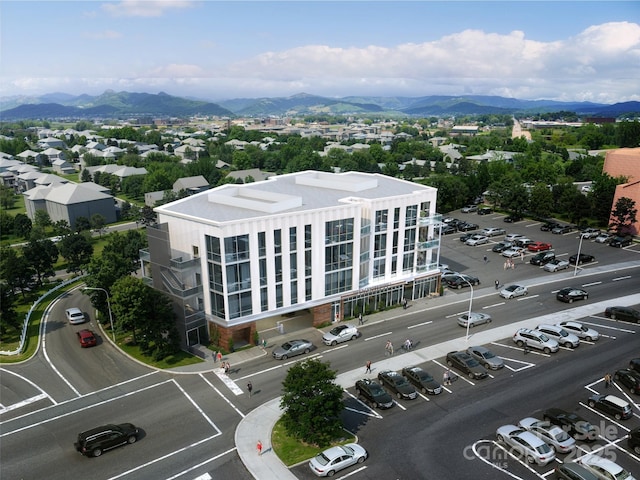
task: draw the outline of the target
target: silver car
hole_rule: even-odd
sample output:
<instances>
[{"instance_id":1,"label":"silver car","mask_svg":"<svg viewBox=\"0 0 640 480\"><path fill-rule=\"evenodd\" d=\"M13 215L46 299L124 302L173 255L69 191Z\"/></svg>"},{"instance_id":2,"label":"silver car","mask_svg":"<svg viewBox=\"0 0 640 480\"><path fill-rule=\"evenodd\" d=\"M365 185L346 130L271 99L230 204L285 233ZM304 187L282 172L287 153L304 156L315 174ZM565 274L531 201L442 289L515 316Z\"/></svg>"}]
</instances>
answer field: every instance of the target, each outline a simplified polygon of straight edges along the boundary
<instances>
[{"instance_id":1,"label":"silver car","mask_svg":"<svg viewBox=\"0 0 640 480\"><path fill-rule=\"evenodd\" d=\"M333 346L340 343L356 339L360 335L358 329L354 326L350 324L343 324L335 327L328 332L323 335L323 342L324 344Z\"/></svg>"},{"instance_id":2,"label":"silver car","mask_svg":"<svg viewBox=\"0 0 640 480\"><path fill-rule=\"evenodd\" d=\"M528 295L528 290L526 286L515 284L513 284L501 290L499 295L506 299L516 298L515 297Z\"/></svg>"},{"instance_id":3,"label":"silver car","mask_svg":"<svg viewBox=\"0 0 640 480\"><path fill-rule=\"evenodd\" d=\"M589 341L597 341L599 338L599 332L593 329L586 326L581 323L573 321L564 321L557 324L556 325L575 335L579 338Z\"/></svg>"},{"instance_id":4,"label":"silver car","mask_svg":"<svg viewBox=\"0 0 640 480\"><path fill-rule=\"evenodd\" d=\"M292 340L285 343L279 347L275 348L272 353L273 358L280 360L280 359L285 360L290 357L308 353L314 348L313 344L307 340L299 339L301 340Z\"/></svg>"},{"instance_id":5,"label":"silver car","mask_svg":"<svg viewBox=\"0 0 640 480\"><path fill-rule=\"evenodd\" d=\"M66 309L65 313L68 320L70 324L80 324L85 322L85 318L84 314L80 309L76 307L71 307L73 308Z\"/></svg>"},{"instance_id":6,"label":"silver car","mask_svg":"<svg viewBox=\"0 0 640 480\"><path fill-rule=\"evenodd\" d=\"M563 269L567 269L569 266L569 262L566 260L562 260L557 258L553 260L552 260L546 264L543 268L546 271L551 272L555 272Z\"/></svg>"},{"instance_id":7,"label":"silver car","mask_svg":"<svg viewBox=\"0 0 640 480\"><path fill-rule=\"evenodd\" d=\"M481 346L472 346L467 348L467 353L468 353L487 369L496 370L500 369L504 367L504 363L503 359L494 354L493 352L485 347Z\"/></svg>"},{"instance_id":8,"label":"silver car","mask_svg":"<svg viewBox=\"0 0 640 480\"><path fill-rule=\"evenodd\" d=\"M579 463L587 468L591 472L595 474L599 479L606 480L614 479L617 480L635 480L635 477L629 472L619 465L612 461L594 454L584 456L579 459Z\"/></svg>"},{"instance_id":9,"label":"silver car","mask_svg":"<svg viewBox=\"0 0 640 480\"><path fill-rule=\"evenodd\" d=\"M488 237L484 235L479 235L477 234L466 240L465 244L469 246L476 246L488 243L489 238Z\"/></svg>"},{"instance_id":10,"label":"silver car","mask_svg":"<svg viewBox=\"0 0 640 480\"><path fill-rule=\"evenodd\" d=\"M546 443L532 433L514 425L506 425L498 428L496 434L499 441L511 447L525 457L526 461L531 464L535 463L542 466L552 462L555 458L555 454L552 448Z\"/></svg>"},{"instance_id":11,"label":"silver car","mask_svg":"<svg viewBox=\"0 0 640 480\"><path fill-rule=\"evenodd\" d=\"M337 472L352 465L363 462L368 456L367 451L361 446L353 442L348 444L332 447L320 453L309 461L309 466L312 472L318 476L332 476Z\"/></svg>"},{"instance_id":12,"label":"silver car","mask_svg":"<svg viewBox=\"0 0 640 480\"><path fill-rule=\"evenodd\" d=\"M544 421L532 417L528 417L523 419L519 422L519 426L532 433L549 445L554 449L556 453L568 453L574 451L576 447L575 439L571 437L568 433L559 426L550 424L550 422Z\"/></svg>"},{"instance_id":13,"label":"silver car","mask_svg":"<svg viewBox=\"0 0 640 480\"><path fill-rule=\"evenodd\" d=\"M568 332L561 327L555 325L543 324L539 324L535 329L543 333L548 337L553 339L557 341L559 345L561 345L565 347L576 348L579 346L580 342L579 338L574 334Z\"/></svg>"},{"instance_id":14,"label":"silver car","mask_svg":"<svg viewBox=\"0 0 640 480\"><path fill-rule=\"evenodd\" d=\"M485 323L489 323L493 320L490 315L482 313L471 312L470 321L469 318L469 313L461 315L458 319L458 324L463 327L469 326L471 328L475 326L480 325Z\"/></svg>"}]
</instances>

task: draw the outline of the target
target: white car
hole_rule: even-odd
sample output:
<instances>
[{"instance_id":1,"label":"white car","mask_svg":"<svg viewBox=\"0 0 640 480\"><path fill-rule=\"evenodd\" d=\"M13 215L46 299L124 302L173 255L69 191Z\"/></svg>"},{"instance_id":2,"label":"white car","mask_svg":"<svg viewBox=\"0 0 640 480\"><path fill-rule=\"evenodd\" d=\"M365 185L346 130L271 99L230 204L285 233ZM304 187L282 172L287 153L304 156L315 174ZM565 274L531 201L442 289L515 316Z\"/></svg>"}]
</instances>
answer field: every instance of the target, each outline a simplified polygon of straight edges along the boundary
<instances>
[{"instance_id":1,"label":"white car","mask_svg":"<svg viewBox=\"0 0 640 480\"><path fill-rule=\"evenodd\" d=\"M556 453L569 453L576 449L576 441L565 430L558 426L550 424L550 422L544 421L532 417L528 417L521 420L518 425L536 436L552 447Z\"/></svg>"},{"instance_id":2,"label":"white car","mask_svg":"<svg viewBox=\"0 0 640 480\"><path fill-rule=\"evenodd\" d=\"M597 243L608 243L613 237L607 233L605 233L603 232L596 236L594 240Z\"/></svg>"},{"instance_id":3,"label":"white car","mask_svg":"<svg viewBox=\"0 0 640 480\"><path fill-rule=\"evenodd\" d=\"M554 325L545 324L541 324L536 327L536 331L537 330L543 333L547 336L557 341L559 345L566 347L572 348L576 348L579 346L580 342L579 338L574 334L568 332L561 327Z\"/></svg>"},{"instance_id":4,"label":"white car","mask_svg":"<svg viewBox=\"0 0 640 480\"><path fill-rule=\"evenodd\" d=\"M565 321L555 324L569 332L575 334L578 338L583 339L589 341L597 341L599 338L599 332L586 326L581 323L573 321Z\"/></svg>"},{"instance_id":5,"label":"white car","mask_svg":"<svg viewBox=\"0 0 640 480\"><path fill-rule=\"evenodd\" d=\"M528 290L526 286L521 285L517 284L513 284L501 290L499 294L502 298L509 299L514 298L520 296L524 296L528 295Z\"/></svg>"},{"instance_id":6,"label":"white car","mask_svg":"<svg viewBox=\"0 0 640 480\"><path fill-rule=\"evenodd\" d=\"M481 232L482 234L487 236L490 237L502 235L505 235L506 233L505 229L496 227L487 227L489 228L484 228Z\"/></svg>"},{"instance_id":7,"label":"white car","mask_svg":"<svg viewBox=\"0 0 640 480\"><path fill-rule=\"evenodd\" d=\"M85 322L85 318L84 314L80 309L76 307L71 307L73 308L66 309L65 313L68 320L70 324L80 324Z\"/></svg>"},{"instance_id":8,"label":"white car","mask_svg":"<svg viewBox=\"0 0 640 480\"><path fill-rule=\"evenodd\" d=\"M490 315L482 313L471 312L470 322L469 319L469 314L465 313L458 318L458 324L463 327L469 326L471 328L477 325L480 325L486 323L491 323L492 319Z\"/></svg>"},{"instance_id":9,"label":"white car","mask_svg":"<svg viewBox=\"0 0 640 480\"><path fill-rule=\"evenodd\" d=\"M336 472L355 464L364 462L368 455L367 451L360 445L353 443L332 447L320 453L309 461L309 466L312 472L318 476L333 476Z\"/></svg>"},{"instance_id":10,"label":"white car","mask_svg":"<svg viewBox=\"0 0 640 480\"><path fill-rule=\"evenodd\" d=\"M599 229L593 228L586 228L586 229L582 231L581 236L582 238L587 239L595 238L602 233Z\"/></svg>"},{"instance_id":11,"label":"white car","mask_svg":"<svg viewBox=\"0 0 640 480\"><path fill-rule=\"evenodd\" d=\"M608 480L635 480L635 477L631 473L612 461L591 453L581 458L578 462L587 468L591 472L595 474L599 479Z\"/></svg>"},{"instance_id":12,"label":"white car","mask_svg":"<svg viewBox=\"0 0 640 480\"><path fill-rule=\"evenodd\" d=\"M524 248L515 246L513 246L508 249L502 252L502 256L509 258L512 258L520 256L524 252Z\"/></svg>"},{"instance_id":13,"label":"white car","mask_svg":"<svg viewBox=\"0 0 640 480\"><path fill-rule=\"evenodd\" d=\"M347 341L356 339L360 334L357 328L350 324L343 324L335 327L328 332L323 335L323 343L332 346Z\"/></svg>"},{"instance_id":14,"label":"white car","mask_svg":"<svg viewBox=\"0 0 640 480\"><path fill-rule=\"evenodd\" d=\"M505 241L509 241L512 242L517 239L520 238L524 238L524 236L525 235L512 233L513 234L507 234L505 237Z\"/></svg>"},{"instance_id":15,"label":"white car","mask_svg":"<svg viewBox=\"0 0 640 480\"><path fill-rule=\"evenodd\" d=\"M481 235L476 235L478 234L474 235L465 242L466 245L471 246L475 246L484 244L488 243L489 238L487 236Z\"/></svg>"},{"instance_id":16,"label":"white car","mask_svg":"<svg viewBox=\"0 0 640 480\"><path fill-rule=\"evenodd\" d=\"M555 272L563 269L567 269L569 266L569 261L556 258L548 263L542 268L546 271L551 272Z\"/></svg>"},{"instance_id":17,"label":"white car","mask_svg":"<svg viewBox=\"0 0 640 480\"><path fill-rule=\"evenodd\" d=\"M531 464L535 463L542 466L547 464L555 460L555 452L549 445L532 433L514 425L505 425L498 428L496 434L499 441L509 446L524 456L527 462Z\"/></svg>"}]
</instances>

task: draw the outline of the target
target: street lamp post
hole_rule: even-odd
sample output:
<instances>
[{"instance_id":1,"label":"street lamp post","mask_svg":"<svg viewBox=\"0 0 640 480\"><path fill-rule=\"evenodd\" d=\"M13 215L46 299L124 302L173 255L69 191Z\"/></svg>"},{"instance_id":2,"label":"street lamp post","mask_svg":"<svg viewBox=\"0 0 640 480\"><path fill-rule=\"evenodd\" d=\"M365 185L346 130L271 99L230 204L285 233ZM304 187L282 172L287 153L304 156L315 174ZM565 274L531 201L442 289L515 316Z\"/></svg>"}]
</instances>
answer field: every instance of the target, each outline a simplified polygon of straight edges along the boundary
<instances>
[{"instance_id":1,"label":"street lamp post","mask_svg":"<svg viewBox=\"0 0 640 480\"><path fill-rule=\"evenodd\" d=\"M577 274L578 268L578 264L580 263L580 259L581 249L583 238L584 238L582 234L581 233L580 238L579 244L574 271L574 276L578 275Z\"/></svg>"},{"instance_id":2,"label":"street lamp post","mask_svg":"<svg viewBox=\"0 0 640 480\"><path fill-rule=\"evenodd\" d=\"M116 342L114 325L113 323L113 319L112 312L110 304L110 297L108 292L106 289L97 287L84 287L83 290L95 290L104 292L106 296L107 300L108 309L111 329L112 333L113 342L115 343Z\"/></svg>"},{"instance_id":3,"label":"street lamp post","mask_svg":"<svg viewBox=\"0 0 640 480\"><path fill-rule=\"evenodd\" d=\"M468 284L470 288L470 298L469 303L467 323L466 330L466 337L465 339L468 344L469 336L469 331L471 319L472 311L472 305L474 293L474 291L472 283L467 279L461 275L455 275L459 278Z\"/></svg>"}]
</instances>

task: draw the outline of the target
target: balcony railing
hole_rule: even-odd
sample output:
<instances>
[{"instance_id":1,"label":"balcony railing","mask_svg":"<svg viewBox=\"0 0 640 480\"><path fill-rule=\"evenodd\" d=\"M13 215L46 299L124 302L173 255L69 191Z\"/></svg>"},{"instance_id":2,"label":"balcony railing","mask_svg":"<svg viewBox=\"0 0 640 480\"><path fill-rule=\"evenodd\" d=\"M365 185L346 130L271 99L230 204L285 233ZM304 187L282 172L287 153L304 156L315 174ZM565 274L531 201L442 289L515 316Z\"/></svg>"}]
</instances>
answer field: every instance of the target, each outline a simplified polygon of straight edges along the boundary
<instances>
[{"instance_id":1,"label":"balcony railing","mask_svg":"<svg viewBox=\"0 0 640 480\"><path fill-rule=\"evenodd\" d=\"M433 239L428 241L422 242L418 242L418 250L426 250L431 248L435 248L439 246L439 240L437 239Z\"/></svg>"},{"instance_id":2,"label":"balcony railing","mask_svg":"<svg viewBox=\"0 0 640 480\"><path fill-rule=\"evenodd\" d=\"M443 218L442 214L435 214L431 216L419 217L418 221L418 225L422 227L427 226L434 225L438 225L443 222L442 221L442 217Z\"/></svg>"}]
</instances>

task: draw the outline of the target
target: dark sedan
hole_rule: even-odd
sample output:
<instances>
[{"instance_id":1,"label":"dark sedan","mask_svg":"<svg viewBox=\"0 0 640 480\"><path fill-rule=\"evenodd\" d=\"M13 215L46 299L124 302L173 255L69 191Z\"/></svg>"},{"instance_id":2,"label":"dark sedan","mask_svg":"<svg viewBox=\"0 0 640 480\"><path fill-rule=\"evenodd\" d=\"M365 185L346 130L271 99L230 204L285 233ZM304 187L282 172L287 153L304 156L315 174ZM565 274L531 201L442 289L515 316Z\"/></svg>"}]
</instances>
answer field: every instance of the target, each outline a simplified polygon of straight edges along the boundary
<instances>
[{"instance_id":1,"label":"dark sedan","mask_svg":"<svg viewBox=\"0 0 640 480\"><path fill-rule=\"evenodd\" d=\"M453 226L449 225L445 225L447 226L442 227L441 233L444 235L452 234L457 232L457 229Z\"/></svg>"},{"instance_id":2,"label":"dark sedan","mask_svg":"<svg viewBox=\"0 0 640 480\"><path fill-rule=\"evenodd\" d=\"M545 265L555 259L555 253L547 251L548 252L541 252L533 256L530 260L530 264L535 265Z\"/></svg>"},{"instance_id":3,"label":"dark sedan","mask_svg":"<svg viewBox=\"0 0 640 480\"><path fill-rule=\"evenodd\" d=\"M468 375L469 378L474 379L482 379L488 376L487 370L476 360L467 353L462 351L454 352L449 352L446 357L447 364L451 367L455 368Z\"/></svg>"},{"instance_id":4,"label":"dark sedan","mask_svg":"<svg viewBox=\"0 0 640 480\"><path fill-rule=\"evenodd\" d=\"M404 367L401 374L406 377L409 382L410 382L424 394L435 395L442 393L442 388L440 384L434 380L432 376L426 371L419 367Z\"/></svg>"},{"instance_id":5,"label":"dark sedan","mask_svg":"<svg viewBox=\"0 0 640 480\"><path fill-rule=\"evenodd\" d=\"M628 246L632 244L632 238L633 237L629 236L624 237L619 236L615 237L609 242L609 246L618 248L622 248Z\"/></svg>"},{"instance_id":6,"label":"dark sedan","mask_svg":"<svg viewBox=\"0 0 640 480\"><path fill-rule=\"evenodd\" d=\"M378 379L379 381L396 395L400 399L414 399L418 397L416 390L413 385L409 383L405 377L394 371L388 370L378 373Z\"/></svg>"},{"instance_id":7,"label":"dark sedan","mask_svg":"<svg viewBox=\"0 0 640 480\"><path fill-rule=\"evenodd\" d=\"M450 288L460 289L470 285L475 286L480 284L480 280L478 278L467 275L461 274L459 275L444 275L441 280Z\"/></svg>"},{"instance_id":8,"label":"dark sedan","mask_svg":"<svg viewBox=\"0 0 640 480\"><path fill-rule=\"evenodd\" d=\"M567 303L572 303L576 300L584 300L588 299L588 293L584 290L577 288L570 287L566 287L557 292L556 296L557 300Z\"/></svg>"},{"instance_id":9,"label":"dark sedan","mask_svg":"<svg viewBox=\"0 0 640 480\"><path fill-rule=\"evenodd\" d=\"M512 247L513 246L512 242L504 241L498 243L493 246L492 251L497 253L501 253L506 250Z\"/></svg>"},{"instance_id":10,"label":"dark sedan","mask_svg":"<svg viewBox=\"0 0 640 480\"><path fill-rule=\"evenodd\" d=\"M572 231L572 227L567 225L558 225L552 229L551 232L553 234L564 234L568 233Z\"/></svg>"},{"instance_id":11,"label":"dark sedan","mask_svg":"<svg viewBox=\"0 0 640 480\"><path fill-rule=\"evenodd\" d=\"M597 431L595 427L582 417L572 412L568 412L558 408L550 408L544 412L543 416L544 420L561 427L576 440L593 441L597 439Z\"/></svg>"},{"instance_id":12,"label":"dark sedan","mask_svg":"<svg viewBox=\"0 0 640 480\"><path fill-rule=\"evenodd\" d=\"M458 231L462 231L466 232L476 230L479 228L479 225L474 223L466 223L466 222L459 225L458 226Z\"/></svg>"},{"instance_id":13,"label":"dark sedan","mask_svg":"<svg viewBox=\"0 0 640 480\"><path fill-rule=\"evenodd\" d=\"M630 307L618 306L612 306L606 308L604 313L606 317L616 320L621 320L636 323L640 323L640 311L637 310Z\"/></svg>"},{"instance_id":14,"label":"dark sedan","mask_svg":"<svg viewBox=\"0 0 640 480\"><path fill-rule=\"evenodd\" d=\"M591 255L587 254L580 253L579 256L575 254L569 257L569 260L570 264L575 265L579 265L587 263L590 263L595 261L595 257Z\"/></svg>"},{"instance_id":15,"label":"dark sedan","mask_svg":"<svg viewBox=\"0 0 640 480\"><path fill-rule=\"evenodd\" d=\"M634 370L626 369L622 369L616 371L614 375L614 379L623 385L632 393L640 395L640 373Z\"/></svg>"},{"instance_id":16,"label":"dark sedan","mask_svg":"<svg viewBox=\"0 0 640 480\"><path fill-rule=\"evenodd\" d=\"M544 224L540 227L541 232L542 231L551 231L555 228L561 226L561 225L555 222L548 222Z\"/></svg>"}]
</instances>

